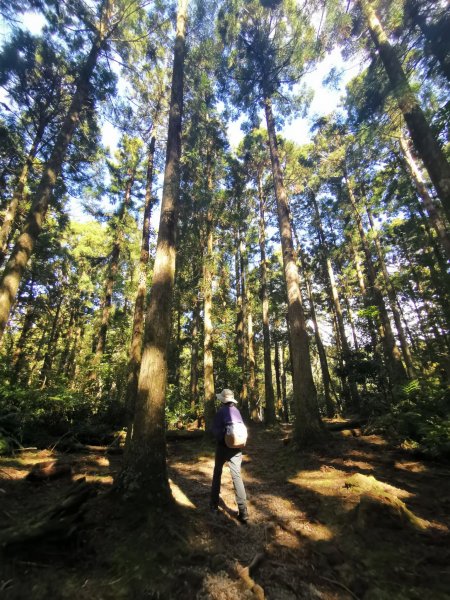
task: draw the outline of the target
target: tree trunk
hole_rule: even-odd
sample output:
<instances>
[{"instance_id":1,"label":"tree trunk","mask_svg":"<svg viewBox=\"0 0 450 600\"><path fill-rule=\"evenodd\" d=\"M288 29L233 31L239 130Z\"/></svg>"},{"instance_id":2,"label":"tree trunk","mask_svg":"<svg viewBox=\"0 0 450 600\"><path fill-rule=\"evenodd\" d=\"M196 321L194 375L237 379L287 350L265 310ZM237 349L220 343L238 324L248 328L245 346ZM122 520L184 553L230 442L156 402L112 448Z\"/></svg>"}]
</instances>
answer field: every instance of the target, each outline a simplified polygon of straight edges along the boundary
<instances>
[{"instance_id":1,"label":"tree trunk","mask_svg":"<svg viewBox=\"0 0 450 600\"><path fill-rule=\"evenodd\" d=\"M435 138L415 95L409 84L395 50L391 45L374 10L370 0L359 0L369 27L370 34L379 54L393 89L399 107L404 117L414 145L429 174L430 178L443 205L448 219L450 220L450 166L438 142Z\"/></svg>"},{"instance_id":2,"label":"tree trunk","mask_svg":"<svg viewBox=\"0 0 450 600\"><path fill-rule=\"evenodd\" d=\"M376 247L379 263L383 276L385 287L394 321L399 339L407 374L409 378L414 378L414 368L410 348L403 327L400 313L398 307L398 301L396 292L392 284L386 265L383 251L378 234L375 228L372 213L367 205L366 210Z\"/></svg>"},{"instance_id":3,"label":"tree trunk","mask_svg":"<svg viewBox=\"0 0 450 600\"><path fill-rule=\"evenodd\" d=\"M205 427L208 431L211 427L215 412L215 387L214 382L213 345L212 341L213 329L211 316L212 312L212 305L213 265L214 261L213 252L213 228L211 211L208 209L206 226L207 246L207 251L204 260L203 276L204 296L204 405Z\"/></svg>"},{"instance_id":4,"label":"tree trunk","mask_svg":"<svg viewBox=\"0 0 450 600\"><path fill-rule=\"evenodd\" d=\"M68 111L57 137L49 159L45 165L40 183L33 199L30 211L27 217L22 231L13 249L0 280L0 341L3 336L19 285L43 225L50 199L62 168L67 150L80 119L81 112L89 99L90 82L99 54L107 39L102 29L96 37L89 54L78 79L77 86Z\"/></svg>"},{"instance_id":5,"label":"tree trunk","mask_svg":"<svg viewBox=\"0 0 450 600\"><path fill-rule=\"evenodd\" d=\"M176 233L180 176L181 136L185 47L185 31L188 0L179 0L177 22L169 118L166 158L160 221L152 285L146 319L144 340L132 436L121 476L122 485L128 493L133 495L145 505L149 503L160 505L167 503L171 497L167 473L165 435L165 397L167 381L167 350L171 327L171 307L174 283L176 251Z\"/></svg>"},{"instance_id":6,"label":"tree trunk","mask_svg":"<svg viewBox=\"0 0 450 600\"><path fill-rule=\"evenodd\" d=\"M259 220L259 235L260 257L261 289L262 309L263 339L264 361L265 404L265 411L264 416L266 425L270 425L276 423L274 391L273 388L272 375L270 334L269 315L269 299L267 281L267 273L265 221L265 199L263 194L260 176L258 174Z\"/></svg>"},{"instance_id":7,"label":"tree trunk","mask_svg":"<svg viewBox=\"0 0 450 600\"><path fill-rule=\"evenodd\" d=\"M41 385L41 389L45 388L48 378L50 372L52 367L54 355L54 348L59 337L59 332L58 327L61 308L64 299L62 293L58 300L54 317L52 321L52 325L48 341L45 355L39 378Z\"/></svg>"},{"instance_id":8,"label":"tree trunk","mask_svg":"<svg viewBox=\"0 0 450 600\"><path fill-rule=\"evenodd\" d=\"M136 293L128 367L128 373L125 397L125 405L127 413L127 433L126 448L128 448L131 437L133 422L134 408L138 387L139 372L141 361L145 311L145 300L147 288L147 273L149 258L150 232L151 211L153 202L152 197L153 171L156 139L153 134L148 148L147 162L146 185L140 255L138 273L138 288Z\"/></svg>"},{"instance_id":9,"label":"tree trunk","mask_svg":"<svg viewBox=\"0 0 450 600\"><path fill-rule=\"evenodd\" d=\"M281 375L281 371L279 351L279 345L277 340L275 338L274 343L274 362L276 385L276 390L277 394L276 405L279 417L282 418L282 398Z\"/></svg>"},{"instance_id":10,"label":"tree trunk","mask_svg":"<svg viewBox=\"0 0 450 600\"><path fill-rule=\"evenodd\" d=\"M199 368L198 361L199 363L199 337L201 302L199 297L197 297L193 311L193 315L191 339L191 354L190 377L190 403L192 411L198 410L199 406L198 372Z\"/></svg>"},{"instance_id":11,"label":"tree trunk","mask_svg":"<svg viewBox=\"0 0 450 600\"><path fill-rule=\"evenodd\" d=\"M250 302L249 293L249 287L247 286L246 295L247 293L247 334L248 356L248 364L249 378L248 382L249 394L249 401L250 417L253 421L258 422L260 421L260 417L258 407L259 404L258 399L258 394L256 378L256 367L254 345L253 318Z\"/></svg>"},{"instance_id":12,"label":"tree trunk","mask_svg":"<svg viewBox=\"0 0 450 600\"><path fill-rule=\"evenodd\" d=\"M282 417L285 423L289 423L289 412L287 398L287 379L286 374L285 353L285 349L283 344L281 341L279 350L280 352L281 384L282 404Z\"/></svg>"},{"instance_id":13,"label":"tree trunk","mask_svg":"<svg viewBox=\"0 0 450 600\"><path fill-rule=\"evenodd\" d=\"M288 198L285 190L279 158L275 127L270 98L266 97L264 101L275 191L283 257L284 275L285 279L288 304L288 315L291 346L291 355L293 383L293 395L295 411L295 436L300 443L305 444L315 441L323 435L323 428L318 409L316 388L313 379L309 348L309 343L300 290L299 274L293 244L289 215Z\"/></svg>"},{"instance_id":14,"label":"tree trunk","mask_svg":"<svg viewBox=\"0 0 450 600\"><path fill-rule=\"evenodd\" d=\"M435 204L429 193L425 180L410 150L407 140L402 135L400 139L400 145L405 166L410 175L417 192L419 198L422 202L431 223L444 249L448 261L450 261L450 236L447 230L444 217L439 206Z\"/></svg>"},{"instance_id":15,"label":"tree trunk","mask_svg":"<svg viewBox=\"0 0 450 600\"><path fill-rule=\"evenodd\" d=\"M12 232L18 208L23 204L25 187L27 183L29 171L30 171L45 129L45 125L43 121L39 126L37 130L27 157L20 174L11 201L8 205L0 231L0 267L2 266L7 253L8 241Z\"/></svg>"},{"instance_id":16,"label":"tree trunk","mask_svg":"<svg viewBox=\"0 0 450 600\"><path fill-rule=\"evenodd\" d=\"M292 229L297 248L297 252L299 256L309 302L311 319L313 323L315 339L319 357L324 388L324 397L327 417L333 417L335 413L335 407L331 395L331 379L329 371L328 362L319 327L317 317L313 296L310 276L306 262L305 255L301 248L300 244L294 224L291 219Z\"/></svg>"},{"instance_id":17,"label":"tree trunk","mask_svg":"<svg viewBox=\"0 0 450 600\"><path fill-rule=\"evenodd\" d=\"M20 380L22 371L26 364L26 354L25 349L29 334L34 323L37 311L33 302L33 298L31 295L31 301L28 305L19 339L14 350L12 361L12 382L16 383Z\"/></svg>"},{"instance_id":18,"label":"tree trunk","mask_svg":"<svg viewBox=\"0 0 450 600\"><path fill-rule=\"evenodd\" d=\"M247 252L244 241L244 235L242 231L240 233L239 247L240 267L240 285L242 301L242 325L243 329L242 338L242 359L243 363L242 380L242 386L240 395L242 416L246 420L250 418L249 401L249 360L248 337L246 329L248 309L247 304Z\"/></svg>"},{"instance_id":19,"label":"tree trunk","mask_svg":"<svg viewBox=\"0 0 450 600\"><path fill-rule=\"evenodd\" d=\"M395 342L388 314L382 293L378 285L376 274L367 238L364 229L361 217L349 178L346 175L346 183L348 194L359 233L362 247L365 254L367 274L374 302L377 307L382 330L382 340L385 359L391 385L400 385L406 381L406 373L401 358L400 352Z\"/></svg>"},{"instance_id":20,"label":"tree trunk","mask_svg":"<svg viewBox=\"0 0 450 600\"><path fill-rule=\"evenodd\" d=\"M131 198L131 193L134 182L135 174L135 169L129 175L125 191L124 199L120 211L117 226L114 230L114 241L112 250L110 256L108 272L102 305L102 312L101 323L95 351L94 365L98 364L105 351L107 334L109 327L111 313L113 290L119 267L119 262L124 236L123 228ZM95 378L95 371L93 371L93 378Z\"/></svg>"},{"instance_id":21,"label":"tree trunk","mask_svg":"<svg viewBox=\"0 0 450 600\"><path fill-rule=\"evenodd\" d=\"M242 406L242 399L245 382L244 348L244 326L243 303L243 291L241 285L240 235L238 229L235 233L235 275L236 297L236 322L235 326L237 353L237 362L240 373L239 389L239 395L241 404Z\"/></svg>"},{"instance_id":22,"label":"tree trunk","mask_svg":"<svg viewBox=\"0 0 450 600\"><path fill-rule=\"evenodd\" d=\"M354 261L358 283L365 308L369 308L371 304L370 299L368 295L362 268L361 259L358 251L351 237L349 241ZM378 355L377 344L377 334L374 322L371 316L367 315L367 321L373 354Z\"/></svg>"},{"instance_id":23,"label":"tree trunk","mask_svg":"<svg viewBox=\"0 0 450 600\"><path fill-rule=\"evenodd\" d=\"M351 367L351 350L347 339L340 300L337 288L333 267L331 261L328 245L323 228L321 217L316 197L313 192L311 196L313 204L316 224L323 261L328 275L329 288L331 293L331 300L333 304L337 322L342 351L342 362L345 374L343 381L344 393L348 396L347 401L347 409L353 412L360 410L360 398L356 383ZM345 384L348 380L348 386Z\"/></svg>"}]
</instances>

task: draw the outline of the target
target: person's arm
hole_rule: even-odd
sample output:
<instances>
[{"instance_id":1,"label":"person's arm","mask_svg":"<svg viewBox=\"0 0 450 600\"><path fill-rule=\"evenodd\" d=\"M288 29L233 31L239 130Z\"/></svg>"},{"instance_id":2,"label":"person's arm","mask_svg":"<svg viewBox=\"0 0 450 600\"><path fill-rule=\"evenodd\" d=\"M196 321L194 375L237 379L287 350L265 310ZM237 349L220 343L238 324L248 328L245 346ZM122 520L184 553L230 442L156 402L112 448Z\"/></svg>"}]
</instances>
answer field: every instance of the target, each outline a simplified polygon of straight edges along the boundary
<instances>
[{"instance_id":1,"label":"person's arm","mask_svg":"<svg viewBox=\"0 0 450 600\"><path fill-rule=\"evenodd\" d=\"M216 414L214 418L211 430L216 440L220 441L221 439L224 435L224 425L222 415L222 411L219 410Z\"/></svg>"}]
</instances>

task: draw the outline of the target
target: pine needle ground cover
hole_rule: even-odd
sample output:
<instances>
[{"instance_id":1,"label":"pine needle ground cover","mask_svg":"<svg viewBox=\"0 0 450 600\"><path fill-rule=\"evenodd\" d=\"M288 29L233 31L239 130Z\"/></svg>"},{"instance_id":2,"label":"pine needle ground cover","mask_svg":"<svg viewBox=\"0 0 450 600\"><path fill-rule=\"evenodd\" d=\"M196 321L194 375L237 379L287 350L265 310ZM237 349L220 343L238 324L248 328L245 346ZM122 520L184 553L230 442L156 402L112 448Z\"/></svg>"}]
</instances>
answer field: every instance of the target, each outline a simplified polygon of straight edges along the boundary
<instances>
[{"instance_id":1,"label":"pine needle ground cover","mask_svg":"<svg viewBox=\"0 0 450 600\"><path fill-rule=\"evenodd\" d=\"M289 429L253 427L244 459L244 477L249 498L250 526L241 525L236 519L231 479L225 468L219 515L208 512L209 489L213 466L213 447L200 438L169 443L169 471L174 505L158 512L137 510L122 500L111 490L123 457L106 454L106 448L92 447L89 453L64 454L49 450L23 452L0 462L0 538L4 544L0 575L0 588L4 599L30 598L36 600L52 597L65 599L188 598L223 600L242 598L295 599L359 599L369 600L431 598L445 600L450 589L449 550L450 467L447 463L424 462L404 450L390 446L382 437L373 435L356 437L334 433L327 447L301 453L292 443L283 444ZM71 465L71 475L35 483L26 478L35 465L53 461ZM17 535L11 543L11 530ZM54 519L48 529L49 515Z\"/></svg>"}]
</instances>

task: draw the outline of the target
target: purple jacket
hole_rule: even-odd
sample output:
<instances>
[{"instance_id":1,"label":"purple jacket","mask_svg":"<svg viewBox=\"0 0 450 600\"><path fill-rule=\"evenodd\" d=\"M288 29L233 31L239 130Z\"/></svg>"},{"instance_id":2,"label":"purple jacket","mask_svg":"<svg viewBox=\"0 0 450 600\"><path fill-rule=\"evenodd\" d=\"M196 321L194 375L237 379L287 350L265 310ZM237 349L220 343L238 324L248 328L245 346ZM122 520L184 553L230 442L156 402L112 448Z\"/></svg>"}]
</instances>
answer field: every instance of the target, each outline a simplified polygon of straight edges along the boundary
<instances>
[{"instance_id":1,"label":"purple jacket","mask_svg":"<svg viewBox=\"0 0 450 600\"><path fill-rule=\"evenodd\" d=\"M212 427L212 432L218 443L224 444L226 425L232 423L243 423L243 420L239 411L234 404L228 404L222 406L217 412L214 419Z\"/></svg>"}]
</instances>

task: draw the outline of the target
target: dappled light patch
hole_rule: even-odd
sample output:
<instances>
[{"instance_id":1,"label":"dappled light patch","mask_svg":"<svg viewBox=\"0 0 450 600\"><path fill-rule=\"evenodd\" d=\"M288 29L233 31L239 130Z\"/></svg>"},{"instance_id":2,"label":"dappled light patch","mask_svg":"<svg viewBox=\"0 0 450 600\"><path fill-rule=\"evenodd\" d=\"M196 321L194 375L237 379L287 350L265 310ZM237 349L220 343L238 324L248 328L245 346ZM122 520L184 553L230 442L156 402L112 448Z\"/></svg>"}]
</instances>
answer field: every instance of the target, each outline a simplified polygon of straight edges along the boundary
<instances>
[{"instance_id":1,"label":"dappled light patch","mask_svg":"<svg viewBox=\"0 0 450 600\"><path fill-rule=\"evenodd\" d=\"M410 461L404 462L406 461L396 461L394 464L395 468L401 470L414 473L426 473L428 469L423 463L421 463Z\"/></svg>"},{"instance_id":2,"label":"dappled light patch","mask_svg":"<svg viewBox=\"0 0 450 600\"><path fill-rule=\"evenodd\" d=\"M192 502L175 482L169 479L169 483L172 495L176 503L182 506L190 508L196 508Z\"/></svg>"},{"instance_id":3,"label":"dappled light patch","mask_svg":"<svg viewBox=\"0 0 450 600\"><path fill-rule=\"evenodd\" d=\"M202 588L197 596L198 600L235 600L238 598L244 600L254 600L255 597L252 591L244 589L243 585L238 581L233 581L226 572L221 571L217 573L207 575L203 583Z\"/></svg>"}]
</instances>

